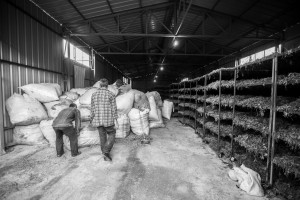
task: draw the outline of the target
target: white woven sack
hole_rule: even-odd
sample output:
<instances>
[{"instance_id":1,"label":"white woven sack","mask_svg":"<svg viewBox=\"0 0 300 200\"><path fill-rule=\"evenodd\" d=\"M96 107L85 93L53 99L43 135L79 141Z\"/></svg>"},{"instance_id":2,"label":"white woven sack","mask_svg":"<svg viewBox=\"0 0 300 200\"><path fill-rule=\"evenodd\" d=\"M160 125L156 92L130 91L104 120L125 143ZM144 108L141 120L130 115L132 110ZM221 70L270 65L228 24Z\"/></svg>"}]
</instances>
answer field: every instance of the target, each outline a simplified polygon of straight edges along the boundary
<instances>
[{"instance_id":1,"label":"white woven sack","mask_svg":"<svg viewBox=\"0 0 300 200\"><path fill-rule=\"evenodd\" d=\"M172 102L165 100L164 101L162 109L162 115L163 117L168 119L169 120L171 119L171 115L173 111L173 102Z\"/></svg>"},{"instance_id":2,"label":"white woven sack","mask_svg":"<svg viewBox=\"0 0 300 200\"><path fill-rule=\"evenodd\" d=\"M70 103L67 101L53 101L55 102L44 103L45 107L46 107L49 118L56 118L60 111L62 111L64 109L69 107Z\"/></svg>"},{"instance_id":3,"label":"white woven sack","mask_svg":"<svg viewBox=\"0 0 300 200\"><path fill-rule=\"evenodd\" d=\"M53 86L45 84L29 84L21 87L20 87L25 93L43 103L51 102L54 101L59 100L59 97L56 90Z\"/></svg>"},{"instance_id":4,"label":"white woven sack","mask_svg":"<svg viewBox=\"0 0 300 200\"><path fill-rule=\"evenodd\" d=\"M48 116L42 104L35 99L30 97L26 94L22 95L16 94L14 94L6 100L6 108L10 117L10 120L13 125L27 125L36 124L43 120L48 118Z\"/></svg>"},{"instance_id":5,"label":"white woven sack","mask_svg":"<svg viewBox=\"0 0 300 200\"><path fill-rule=\"evenodd\" d=\"M89 89L91 88L74 88L70 90L70 92L74 92L78 94L80 96L81 96Z\"/></svg>"},{"instance_id":6,"label":"white woven sack","mask_svg":"<svg viewBox=\"0 0 300 200\"><path fill-rule=\"evenodd\" d=\"M55 148L56 144L56 134L52 126L53 120L53 119L51 120L44 120L40 122L39 126L45 139L47 140L50 146L51 147Z\"/></svg>"},{"instance_id":7,"label":"white woven sack","mask_svg":"<svg viewBox=\"0 0 300 200\"><path fill-rule=\"evenodd\" d=\"M150 121L149 124L150 129L155 128L163 128L165 127L162 117L161 110L159 109L157 109L157 111L159 119L158 121Z\"/></svg>"},{"instance_id":8,"label":"white woven sack","mask_svg":"<svg viewBox=\"0 0 300 200\"><path fill-rule=\"evenodd\" d=\"M87 105L91 105L91 98L93 94L94 93L99 89L97 88L92 88L88 90L79 98L79 100L80 104Z\"/></svg>"},{"instance_id":9,"label":"white woven sack","mask_svg":"<svg viewBox=\"0 0 300 200\"><path fill-rule=\"evenodd\" d=\"M149 100L150 95L151 96L153 96L155 100L157 108L158 107L162 107L163 105L163 103L160 95L157 91L153 91L151 92L147 92L146 94Z\"/></svg>"},{"instance_id":10,"label":"white woven sack","mask_svg":"<svg viewBox=\"0 0 300 200\"><path fill-rule=\"evenodd\" d=\"M152 121L158 121L159 119L158 113L157 112L157 108L154 97L153 96L149 96L148 99L150 105L149 120Z\"/></svg>"},{"instance_id":11,"label":"white woven sack","mask_svg":"<svg viewBox=\"0 0 300 200\"><path fill-rule=\"evenodd\" d=\"M121 115L119 115L117 120L118 122L119 127L116 131L116 138L124 138L128 136L130 132L130 122L129 117L125 114Z\"/></svg>"},{"instance_id":12,"label":"white woven sack","mask_svg":"<svg viewBox=\"0 0 300 200\"><path fill-rule=\"evenodd\" d=\"M79 112L80 110L81 121L85 122L86 121L90 121L91 117L91 107L87 105L80 105L78 108Z\"/></svg>"},{"instance_id":13,"label":"white woven sack","mask_svg":"<svg viewBox=\"0 0 300 200\"><path fill-rule=\"evenodd\" d=\"M40 83L43 85L49 86L55 88L56 91L58 96L61 96L62 94L62 90L60 85L56 83Z\"/></svg>"},{"instance_id":14,"label":"white woven sack","mask_svg":"<svg viewBox=\"0 0 300 200\"><path fill-rule=\"evenodd\" d=\"M84 128L80 131L80 135L78 137L78 147L86 147L94 145L99 145L100 143L100 139L98 129L94 127L89 123L83 123ZM68 137L64 135L63 139L64 141L64 145L69 151L70 149L70 144L69 137ZM74 134L76 134L75 132Z\"/></svg>"},{"instance_id":15,"label":"white woven sack","mask_svg":"<svg viewBox=\"0 0 300 200\"><path fill-rule=\"evenodd\" d=\"M39 124L31 124L33 125L23 126L15 126L15 128L13 130L13 138L14 144L27 145L39 145L46 144L46 141L45 141L42 133L40 127L39 129Z\"/></svg>"},{"instance_id":16,"label":"white woven sack","mask_svg":"<svg viewBox=\"0 0 300 200\"><path fill-rule=\"evenodd\" d=\"M128 92L124 94L117 96L116 99L117 110L118 114L128 114L132 108L133 107L134 99L134 93L130 91L131 92Z\"/></svg>"},{"instance_id":17,"label":"white woven sack","mask_svg":"<svg viewBox=\"0 0 300 200\"><path fill-rule=\"evenodd\" d=\"M79 94L75 92L65 92L61 97L60 95L60 99L67 99L73 101L77 100L79 98Z\"/></svg>"},{"instance_id":18,"label":"white woven sack","mask_svg":"<svg viewBox=\"0 0 300 200\"><path fill-rule=\"evenodd\" d=\"M130 84L126 84L128 85L124 85L120 86L119 90L119 94L123 94L128 92L132 89Z\"/></svg>"},{"instance_id":19,"label":"white woven sack","mask_svg":"<svg viewBox=\"0 0 300 200\"><path fill-rule=\"evenodd\" d=\"M130 124L132 132L136 134L136 135L140 135L144 134L149 135L149 110L139 111L138 109L132 108L128 115L128 116L130 120Z\"/></svg>"}]
</instances>

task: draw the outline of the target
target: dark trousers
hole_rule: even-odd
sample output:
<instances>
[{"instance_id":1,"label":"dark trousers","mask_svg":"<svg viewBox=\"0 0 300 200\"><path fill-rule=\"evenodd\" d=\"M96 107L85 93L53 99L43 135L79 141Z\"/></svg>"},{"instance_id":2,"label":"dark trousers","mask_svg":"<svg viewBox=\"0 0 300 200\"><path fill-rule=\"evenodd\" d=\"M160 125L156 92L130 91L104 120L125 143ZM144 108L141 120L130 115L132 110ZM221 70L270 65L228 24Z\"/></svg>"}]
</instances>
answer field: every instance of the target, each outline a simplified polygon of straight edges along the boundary
<instances>
[{"instance_id":1,"label":"dark trousers","mask_svg":"<svg viewBox=\"0 0 300 200\"><path fill-rule=\"evenodd\" d=\"M110 152L114 144L115 140L116 131L113 126L106 127L100 126L98 128L100 139L101 150L103 154L107 153L111 153Z\"/></svg>"},{"instance_id":2,"label":"dark trousers","mask_svg":"<svg viewBox=\"0 0 300 200\"><path fill-rule=\"evenodd\" d=\"M70 142L71 154L73 155L77 155L78 153L78 141L76 132L74 128L75 127L65 127L63 128L54 128L54 129L56 133L56 150L58 155L62 155L64 153L63 144L63 136L64 134L69 137Z\"/></svg>"}]
</instances>

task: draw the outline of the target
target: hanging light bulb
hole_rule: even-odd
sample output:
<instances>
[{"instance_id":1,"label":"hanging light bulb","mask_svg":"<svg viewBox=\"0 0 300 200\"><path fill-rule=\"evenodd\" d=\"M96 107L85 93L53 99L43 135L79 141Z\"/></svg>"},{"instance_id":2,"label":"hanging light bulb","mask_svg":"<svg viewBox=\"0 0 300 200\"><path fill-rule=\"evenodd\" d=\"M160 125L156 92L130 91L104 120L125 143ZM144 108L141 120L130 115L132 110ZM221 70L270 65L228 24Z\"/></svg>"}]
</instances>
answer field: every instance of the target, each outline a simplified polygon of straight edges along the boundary
<instances>
[{"instance_id":1,"label":"hanging light bulb","mask_svg":"<svg viewBox=\"0 0 300 200\"><path fill-rule=\"evenodd\" d=\"M174 40L173 45L174 47L178 46L179 43L178 40Z\"/></svg>"},{"instance_id":2,"label":"hanging light bulb","mask_svg":"<svg viewBox=\"0 0 300 200\"><path fill-rule=\"evenodd\" d=\"M163 65L162 67L161 65L160 70L163 71L164 69Z\"/></svg>"},{"instance_id":3,"label":"hanging light bulb","mask_svg":"<svg viewBox=\"0 0 300 200\"><path fill-rule=\"evenodd\" d=\"M155 77L156 78L158 78L157 74Z\"/></svg>"},{"instance_id":4,"label":"hanging light bulb","mask_svg":"<svg viewBox=\"0 0 300 200\"><path fill-rule=\"evenodd\" d=\"M156 82L156 79L154 79L154 82Z\"/></svg>"}]
</instances>

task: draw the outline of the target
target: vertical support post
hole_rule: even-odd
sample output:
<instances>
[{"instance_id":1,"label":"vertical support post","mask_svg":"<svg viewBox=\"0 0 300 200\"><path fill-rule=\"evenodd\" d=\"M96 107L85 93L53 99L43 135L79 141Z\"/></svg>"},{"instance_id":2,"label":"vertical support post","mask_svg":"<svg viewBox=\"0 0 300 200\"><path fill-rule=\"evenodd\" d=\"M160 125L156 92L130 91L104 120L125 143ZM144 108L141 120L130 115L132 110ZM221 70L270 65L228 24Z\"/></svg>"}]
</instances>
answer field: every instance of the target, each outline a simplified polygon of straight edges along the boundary
<instances>
[{"instance_id":1,"label":"vertical support post","mask_svg":"<svg viewBox=\"0 0 300 200\"><path fill-rule=\"evenodd\" d=\"M268 151L267 160L266 177L266 181L267 183L270 179L270 171L271 155L272 137L272 133L273 125L272 127L273 118L273 114L274 94L274 87L273 87L275 80L275 66L274 59L273 57L272 68L272 79L271 96L270 114L269 122L269 126L268 143Z\"/></svg>"},{"instance_id":2,"label":"vertical support post","mask_svg":"<svg viewBox=\"0 0 300 200\"><path fill-rule=\"evenodd\" d=\"M190 80L190 102L189 100L190 105L189 106L191 106L192 99L191 98L191 88L192 82ZM191 120L191 117L193 116L189 116L189 120ZM191 108L192 107L190 107L190 108ZM190 110L191 112L191 109Z\"/></svg>"},{"instance_id":3,"label":"vertical support post","mask_svg":"<svg viewBox=\"0 0 300 200\"><path fill-rule=\"evenodd\" d=\"M185 98L183 98L183 111L182 120L183 124L185 124L184 121L185 105ZM185 89L185 80L183 83L184 86L183 91L184 96L186 92Z\"/></svg>"},{"instance_id":4,"label":"vertical support post","mask_svg":"<svg viewBox=\"0 0 300 200\"><path fill-rule=\"evenodd\" d=\"M68 57L66 66L67 68L66 70L67 74L67 90L68 92L71 88L70 83L71 80L70 79L70 70L69 72L70 68L71 59L70 54L70 37L69 35L67 39Z\"/></svg>"},{"instance_id":5,"label":"vertical support post","mask_svg":"<svg viewBox=\"0 0 300 200\"><path fill-rule=\"evenodd\" d=\"M0 89L1 93L0 100L0 155L5 154L5 143L4 120L4 114L5 110L3 109L4 104L3 99L4 99L2 95L4 95L3 91L2 90L2 75L3 77L2 71L3 65L1 61L0 62L0 78L1 76L0 83ZM0 59L2 59L2 41L0 41Z\"/></svg>"},{"instance_id":6,"label":"vertical support post","mask_svg":"<svg viewBox=\"0 0 300 200\"><path fill-rule=\"evenodd\" d=\"M205 75L204 86L204 95L203 110L203 139L206 135L206 130L205 126L206 120L206 106L207 92L206 88L207 84L207 75Z\"/></svg>"},{"instance_id":7,"label":"vertical support post","mask_svg":"<svg viewBox=\"0 0 300 200\"><path fill-rule=\"evenodd\" d=\"M196 80L196 87L195 92L196 90L195 104L196 105L195 108L195 126L194 124L195 128L195 132L197 135L197 115L198 101L198 93L197 89L198 85L198 80Z\"/></svg>"},{"instance_id":8,"label":"vertical support post","mask_svg":"<svg viewBox=\"0 0 300 200\"><path fill-rule=\"evenodd\" d=\"M275 57L273 59L273 67L274 65L272 72L274 69L274 81L272 85L273 87L273 101L272 110L273 114L272 125L272 138L271 149L270 168L270 185L273 185L273 179L274 167L273 162L275 151L276 130L276 119L277 101L277 88L278 70L278 58L277 53L275 53ZM277 46L275 49L275 52L277 52Z\"/></svg>"},{"instance_id":9,"label":"vertical support post","mask_svg":"<svg viewBox=\"0 0 300 200\"><path fill-rule=\"evenodd\" d=\"M234 78L234 83L233 100L233 108L232 121L232 125L231 142L231 157L235 156L234 155L233 144L235 135L234 132L234 124L235 114L236 98L236 82L237 76L238 64L238 60L235 61Z\"/></svg>"},{"instance_id":10,"label":"vertical support post","mask_svg":"<svg viewBox=\"0 0 300 200\"><path fill-rule=\"evenodd\" d=\"M221 107L221 84L222 74L222 70L220 70L219 73L219 102L218 117L219 117L218 122L218 151L220 151L220 125L221 121L220 117Z\"/></svg>"}]
</instances>

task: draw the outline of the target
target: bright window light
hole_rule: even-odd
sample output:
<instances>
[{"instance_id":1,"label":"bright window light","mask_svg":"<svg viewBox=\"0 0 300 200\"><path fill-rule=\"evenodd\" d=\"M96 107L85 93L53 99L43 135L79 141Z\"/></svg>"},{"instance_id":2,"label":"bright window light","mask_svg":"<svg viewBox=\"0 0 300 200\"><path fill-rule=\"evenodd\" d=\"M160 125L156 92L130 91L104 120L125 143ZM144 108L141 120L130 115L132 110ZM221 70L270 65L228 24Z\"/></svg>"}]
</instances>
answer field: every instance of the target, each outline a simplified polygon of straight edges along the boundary
<instances>
[{"instance_id":1,"label":"bright window light","mask_svg":"<svg viewBox=\"0 0 300 200\"><path fill-rule=\"evenodd\" d=\"M90 67L91 59L90 55L87 53L86 53L72 44L71 42L70 45L70 59L75 61L88 67ZM67 42L64 38L63 43L63 48L65 53L64 56L66 58L68 58L68 49Z\"/></svg>"},{"instance_id":2,"label":"bright window light","mask_svg":"<svg viewBox=\"0 0 300 200\"><path fill-rule=\"evenodd\" d=\"M275 53L275 47L271 47L271 48L265 50L265 56L268 56L274 53Z\"/></svg>"}]
</instances>

